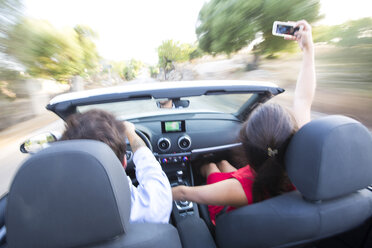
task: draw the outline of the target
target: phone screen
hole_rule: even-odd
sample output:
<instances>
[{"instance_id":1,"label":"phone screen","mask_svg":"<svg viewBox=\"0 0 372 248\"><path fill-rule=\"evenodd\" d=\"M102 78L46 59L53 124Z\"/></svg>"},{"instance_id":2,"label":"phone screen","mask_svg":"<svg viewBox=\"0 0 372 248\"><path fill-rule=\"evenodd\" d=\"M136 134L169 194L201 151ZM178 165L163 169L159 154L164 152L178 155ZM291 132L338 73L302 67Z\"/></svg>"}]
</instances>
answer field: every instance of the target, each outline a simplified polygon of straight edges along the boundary
<instances>
[{"instance_id":1,"label":"phone screen","mask_svg":"<svg viewBox=\"0 0 372 248\"><path fill-rule=\"evenodd\" d=\"M276 33L279 34L290 35L294 35L295 32L299 30L299 27L294 28L296 27L289 25L278 24L276 29Z\"/></svg>"}]
</instances>

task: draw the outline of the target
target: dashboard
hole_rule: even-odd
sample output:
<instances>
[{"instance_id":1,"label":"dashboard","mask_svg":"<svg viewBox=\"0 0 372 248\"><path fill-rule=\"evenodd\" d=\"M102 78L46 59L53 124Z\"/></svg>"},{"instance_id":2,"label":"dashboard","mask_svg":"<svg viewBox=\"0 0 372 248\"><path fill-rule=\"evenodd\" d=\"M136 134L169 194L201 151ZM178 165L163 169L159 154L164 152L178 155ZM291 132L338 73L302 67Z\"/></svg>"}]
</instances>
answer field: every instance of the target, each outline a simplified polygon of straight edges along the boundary
<instances>
[{"instance_id":1,"label":"dashboard","mask_svg":"<svg viewBox=\"0 0 372 248\"><path fill-rule=\"evenodd\" d=\"M162 154L169 153L182 153L186 151L192 152L192 150L231 144L235 143L240 129L241 123L235 116L227 114L176 114L164 116L159 120L159 117L131 120L141 132L143 132L149 139L152 145L154 153Z\"/></svg>"},{"instance_id":2,"label":"dashboard","mask_svg":"<svg viewBox=\"0 0 372 248\"><path fill-rule=\"evenodd\" d=\"M151 144L154 155L158 160L169 179L172 185L181 183L185 184L194 185L193 179L192 164L200 163L200 161L210 159L218 153L229 150L241 144L236 141L241 127L241 121L237 119L234 115L222 113L210 113L184 114L178 114L150 117L128 120L135 124L136 128L146 136ZM129 159L127 171L133 180L134 172L130 171L134 165Z\"/></svg>"}]
</instances>

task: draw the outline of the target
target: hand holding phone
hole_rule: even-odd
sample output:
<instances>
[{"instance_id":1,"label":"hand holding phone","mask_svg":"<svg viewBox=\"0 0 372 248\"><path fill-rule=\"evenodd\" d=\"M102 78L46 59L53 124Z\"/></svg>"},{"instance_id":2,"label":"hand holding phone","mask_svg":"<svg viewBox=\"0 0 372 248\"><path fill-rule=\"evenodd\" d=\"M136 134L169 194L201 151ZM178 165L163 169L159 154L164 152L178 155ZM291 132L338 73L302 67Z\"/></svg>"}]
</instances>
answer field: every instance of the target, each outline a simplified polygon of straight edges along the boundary
<instances>
[{"instance_id":1,"label":"hand holding phone","mask_svg":"<svg viewBox=\"0 0 372 248\"><path fill-rule=\"evenodd\" d=\"M296 23L294 22L286 22L276 21L273 23L272 34L276 36L280 36L285 37L283 36L289 35L294 36L295 32L299 31L301 27L296 26Z\"/></svg>"},{"instance_id":2,"label":"hand holding phone","mask_svg":"<svg viewBox=\"0 0 372 248\"><path fill-rule=\"evenodd\" d=\"M313 49L312 33L310 24L306 21L304 20L300 20L302 21L292 22L284 22L276 21L274 22L272 31L273 35L280 36L284 37L284 39L289 40L293 40L297 41L300 47L303 51L312 51Z\"/></svg>"}]
</instances>

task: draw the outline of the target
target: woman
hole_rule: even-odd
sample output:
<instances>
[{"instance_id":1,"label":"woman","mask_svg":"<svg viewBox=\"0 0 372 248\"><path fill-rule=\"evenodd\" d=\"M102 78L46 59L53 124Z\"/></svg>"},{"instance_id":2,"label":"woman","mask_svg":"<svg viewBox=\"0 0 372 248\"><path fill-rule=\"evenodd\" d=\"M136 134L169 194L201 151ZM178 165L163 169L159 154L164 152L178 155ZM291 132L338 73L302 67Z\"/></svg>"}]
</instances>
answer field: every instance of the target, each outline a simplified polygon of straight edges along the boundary
<instances>
[{"instance_id":1,"label":"woman","mask_svg":"<svg viewBox=\"0 0 372 248\"><path fill-rule=\"evenodd\" d=\"M218 164L210 163L201 167L201 174L207 177L207 185L194 187L180 186L172 188L173 200L186 200L209 205L210 218L215 225L215 216L225 211L230 211L239 207L266 199L294 189L286 174L284 162L284 156L287 145L295 132L302 126L310 121L311 106L314 96L316 84L314 62L314 48L311 31L311 27L305 20L296 22L296 26L303 26L294 36L284 36L288 40L296 40L303 52L303 58L301 70L296 85L292 114L278 104L263 104L255 109L243 125L241 131L241 140L248 165L238 170L226 161L222 161Z\"/></svg>"}]
</instances>

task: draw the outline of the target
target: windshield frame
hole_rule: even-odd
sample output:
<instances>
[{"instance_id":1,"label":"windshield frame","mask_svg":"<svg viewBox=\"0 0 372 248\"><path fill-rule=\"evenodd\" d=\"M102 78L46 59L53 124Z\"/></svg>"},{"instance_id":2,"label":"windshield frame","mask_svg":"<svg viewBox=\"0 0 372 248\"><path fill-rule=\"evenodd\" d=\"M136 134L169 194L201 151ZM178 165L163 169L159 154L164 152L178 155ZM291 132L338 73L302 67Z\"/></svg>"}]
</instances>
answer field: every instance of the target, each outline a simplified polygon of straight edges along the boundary
<instances>
[{"instance_id":1,"label":"windshield frame","mask_svg":"<svg viewBox=\"0 0 372 248\"><path fill-rule=\"evenodd\" d=\"M46 108L55 113L64 120L70 115L77 112L77 107L82 106L95 104L119 102L130 101L155 99L174 98L178 98L207 95L236 94L243 94L250 93L256 97L250 97L246 103L237 111L236 115L239 119L243 118L246 113L252 110L258 103L262 103L274 96L285 91L273 83L267 82L247 81L225 80L215 80L213 81L189 81L163 82L126 85L115 87L91 90L64 94L58 96L52 99Z\"/></svg>"}]
</instances>

